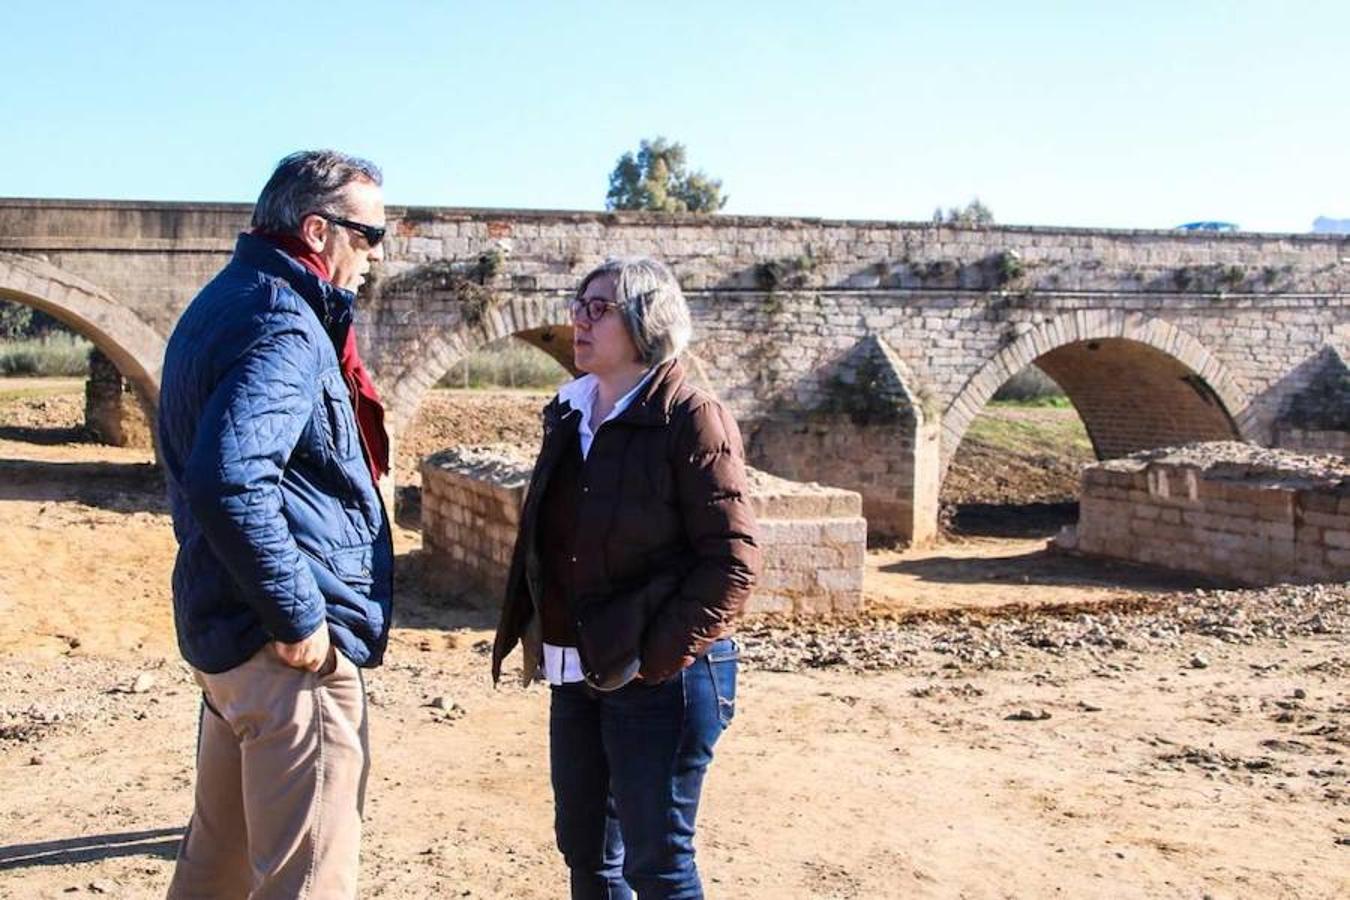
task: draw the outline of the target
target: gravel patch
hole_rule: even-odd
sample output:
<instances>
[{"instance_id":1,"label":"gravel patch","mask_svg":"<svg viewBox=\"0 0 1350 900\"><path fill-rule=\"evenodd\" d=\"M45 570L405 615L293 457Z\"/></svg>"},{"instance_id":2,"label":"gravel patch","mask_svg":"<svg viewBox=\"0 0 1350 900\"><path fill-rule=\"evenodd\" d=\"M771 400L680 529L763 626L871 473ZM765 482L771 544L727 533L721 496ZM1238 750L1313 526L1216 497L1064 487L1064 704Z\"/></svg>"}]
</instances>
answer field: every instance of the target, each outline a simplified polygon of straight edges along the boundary
<instances>
[{"instance_id":1,"label":"gravel patch","mask_svg":"<svg viewBox=\"0 0 1350 900\"><path fill-rule=\"evenodd\" d=\"M1084 609L1003 610L903 617L819 620L766 617L748 621L738 633L747 667L773 671L801 671L826 667L870 671L930 665L933 653L963 667L983 668L1003 666L1008 658L1034 653L1061 655L1077 652L1151 651L1180 648L1188 637L1200 636L1238 644L1316 635L1342 639L1350 634L1350 584L1284 585L1261 589L1192 591L1149 598L1134 598ZM1190 657L1193 669L1209 664L1199 655Z\"/></svg>"}]
</instances>

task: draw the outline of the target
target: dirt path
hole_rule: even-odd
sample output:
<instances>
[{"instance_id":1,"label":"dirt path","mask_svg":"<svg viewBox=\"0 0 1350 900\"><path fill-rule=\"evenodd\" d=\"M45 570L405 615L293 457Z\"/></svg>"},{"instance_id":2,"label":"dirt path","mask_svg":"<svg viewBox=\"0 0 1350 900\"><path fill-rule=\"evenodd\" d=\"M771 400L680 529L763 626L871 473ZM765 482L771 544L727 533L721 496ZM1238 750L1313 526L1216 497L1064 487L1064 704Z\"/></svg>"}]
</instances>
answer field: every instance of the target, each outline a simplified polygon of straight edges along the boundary
<instances>
[{"instance_id":1,"label":"dirt path","mask_svg":"<svg viewBox=\"0 0 1350 900\"><path fill-rule=\"evenodd\" d=\"M1000 653L963 651L989 631L982 625L909 631L904 651L879 672L848 665L746 668L735 722L719 746L700 826L700 862L711 898L1022 897L1335 897L1350 894L1350 661L1343 622L1350 595L1333 592L1314 622L1231 641L1168 626L1169 619L1102 618L1109 639L1052 643L1029 639L1005 642ZM174 546L157 476L143 454L69 443L19 441L0 435L0 767L0 898L162 897L177 836L190 807L197 694L174 649L167 587ZM400 605L387 665L370 676L375 759L363 861L363 897L560 897L565 875L552 845L546 749L546 691L488 684L484 651L491 615L444 609L420 587L417 532L398 529ZM1102 603L1161 594L1185 585L1143 570L1110 570L1044 556L1038 542L977 541L916 554L870 553L867 587L881 618L913 610ZM1013 637L1043 625L1006 615L998 626ZM425 704L448 697L464 714L447 718ZM1063 627L1094 629L1071 615Z\"/></svg>"}]
</instances>

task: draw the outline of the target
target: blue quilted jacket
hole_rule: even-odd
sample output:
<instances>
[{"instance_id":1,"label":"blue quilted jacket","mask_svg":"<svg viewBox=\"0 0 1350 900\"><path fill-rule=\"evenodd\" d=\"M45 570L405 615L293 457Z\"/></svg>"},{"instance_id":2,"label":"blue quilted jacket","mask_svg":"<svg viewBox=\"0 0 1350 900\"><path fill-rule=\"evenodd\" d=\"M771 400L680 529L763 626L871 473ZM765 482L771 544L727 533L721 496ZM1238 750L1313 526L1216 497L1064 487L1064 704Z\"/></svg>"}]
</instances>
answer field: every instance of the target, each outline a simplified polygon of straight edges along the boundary
<instances>
[{"instance_id":1,"label":"blue quilted jacket","mask_svg":"<svg viewBox=\"0 0 1350 900\"><path fill-rule=\"evenodd\" d=\"M392 547L388 519L365 462L353 408L336 353L351 325L354 295L318 278L263 238L241 234L232 260L195 298L177 323L166 350L157 427L178 548L173 577L174 612L179 645L184 658L197 669L216 674L241 664L271 640L293 642L307 636L326 621L335 645L359 667L379 664L387 641L392 595Z\"/></svg>"}]
</instances>

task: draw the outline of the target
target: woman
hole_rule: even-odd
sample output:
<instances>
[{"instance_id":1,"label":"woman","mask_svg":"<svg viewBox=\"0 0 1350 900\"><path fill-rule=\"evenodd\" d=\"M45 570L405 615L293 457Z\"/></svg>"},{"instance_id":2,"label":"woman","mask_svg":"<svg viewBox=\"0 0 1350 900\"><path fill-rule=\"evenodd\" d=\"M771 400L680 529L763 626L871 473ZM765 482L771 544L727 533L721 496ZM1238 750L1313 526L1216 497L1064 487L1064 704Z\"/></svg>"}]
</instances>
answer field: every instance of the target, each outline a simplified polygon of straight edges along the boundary
<instances>
[{"instance_id":1,"label":"woman","mask_svg":"<svg viewBox=\"0 0 1350 900\"><path fill-rule=\"evenodd\" d=\"M693 838L701 784L717 738L733 717L738 648L727 636L748 597L760 561L739 432L732 418L714 398L689 384L677 357L691 338L690 316L680 288L668 268L652 259L609 260L586 276L571 304L575 366L586 374L564 386L544 411L544 438L525 503L493 655L493 679L499 679L503 660L519 640L523 643L526 681L540 677L551 685L550 750L557 842L571 873L572 898L629 898L635 889L643 900L703 897L694 857Z\"/></svg>"}]
</instances>

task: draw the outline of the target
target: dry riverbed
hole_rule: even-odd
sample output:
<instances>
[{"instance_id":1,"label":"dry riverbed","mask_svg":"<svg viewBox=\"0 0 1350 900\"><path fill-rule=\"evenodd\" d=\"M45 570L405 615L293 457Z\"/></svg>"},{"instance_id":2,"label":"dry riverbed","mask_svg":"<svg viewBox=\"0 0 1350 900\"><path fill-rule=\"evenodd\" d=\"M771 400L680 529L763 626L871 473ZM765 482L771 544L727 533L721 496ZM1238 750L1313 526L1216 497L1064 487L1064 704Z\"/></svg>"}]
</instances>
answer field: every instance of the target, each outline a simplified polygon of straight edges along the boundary
<instances>
[{"instance_id":1,"label":"dry riverbed","mask_svg":"<svg viewBox=\"0 0 1350 900\"><path fill-rule=\"evenodd\" d=\"M712 898L1014 897L1335 897L1350 894L1350 590L1344 584L1231 592L1129 567L1104 568L1047 555L1033 541L969 541L918 553L869 553L870 616L828 623L751 622L742 631L746 659L736 719L718 747L700 827L700 862ZM75 423L58 421L64 400L29 396L0 407L0 785L0 898L162 897L176 840L190 807L197 694L174 649L167 587L174 546L157 476L145 454L77 443ZM398 529L400 607L387 663L369 677L375 752L363 866L363 897L553 898L562 895L564 873L552 845L546 749L546 690L489 686L485 651L493 616L485 611L447 609L423 585L419 535Z\"/></svg>"}]
</instances>

